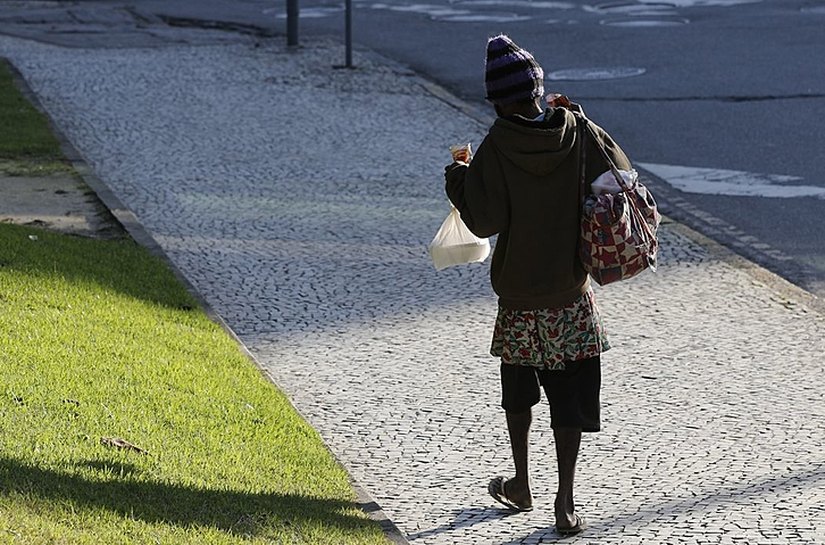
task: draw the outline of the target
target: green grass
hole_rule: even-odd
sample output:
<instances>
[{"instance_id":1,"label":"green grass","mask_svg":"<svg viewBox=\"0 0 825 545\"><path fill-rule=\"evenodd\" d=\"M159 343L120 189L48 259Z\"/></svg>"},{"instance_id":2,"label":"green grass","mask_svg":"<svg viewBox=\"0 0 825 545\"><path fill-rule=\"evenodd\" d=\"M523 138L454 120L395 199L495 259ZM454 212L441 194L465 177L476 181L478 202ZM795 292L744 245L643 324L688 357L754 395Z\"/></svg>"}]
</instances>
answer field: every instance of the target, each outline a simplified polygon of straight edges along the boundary
<instances>
[{"instance_id":1,"label":"green grass","mask_svg":"<svg viewBox=\"0 0 825 545\"><path fill-rule=\"evenodd\" d=\"M103 241L70 237L22 227L0 224L0 543L40 544L157 543L249 543L386 544L381 529L357 508L346 474L281 393L266 380L222 329L207 318L163 263L129 240ZM102 437L120 437L146 450L148 455L102 445Z\"/></svg>"},{"instance_id":2,"label":"green grass","mask_svg":"<svg viewBox=\"0 0 825 545\"><path fill-rule=\"evenodd\" d=\"M5 62L0 61L0 173L18 176L31 176L71 172L70 168L63 156L58 142L51 132L47 119L23 97L15 87L11 71Z\"/></svg>"}]
</instances>

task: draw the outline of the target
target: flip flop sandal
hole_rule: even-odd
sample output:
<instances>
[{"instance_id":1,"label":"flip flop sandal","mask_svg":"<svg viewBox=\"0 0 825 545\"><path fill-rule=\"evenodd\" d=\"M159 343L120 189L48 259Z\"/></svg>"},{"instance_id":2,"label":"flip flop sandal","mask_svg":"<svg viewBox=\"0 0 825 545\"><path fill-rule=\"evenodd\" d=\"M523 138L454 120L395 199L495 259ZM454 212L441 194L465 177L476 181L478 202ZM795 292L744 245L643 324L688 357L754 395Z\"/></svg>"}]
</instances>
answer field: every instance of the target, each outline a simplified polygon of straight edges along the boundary
<instances>
[{"instance_id":1,"label":"flip flop sandal","mask_svg":"<svg viewBox=\"0 0 825 545\"><path fill-rule=\"evenodd\" d=\"M504 477L499 476L491 480L488 486L488 492L493 499L512 510L519 512L528 512L533 510L533 506L524 507L517 504L505 495L504 490Z\"/></svg>"},{"instance_id":2,"label":"flip flop sandal","mask_svg":"<svg viewBox=\"0 0 825 545\"><path fill-rule=\"evenodd\" d=\"M559 528L557 525L556 529L557 533L566 536L574 535L580 533L586 529L587 527L586 521L583 518L576 514L576 523L574 526L567 528Z\"/></svg>"}]
</instances>

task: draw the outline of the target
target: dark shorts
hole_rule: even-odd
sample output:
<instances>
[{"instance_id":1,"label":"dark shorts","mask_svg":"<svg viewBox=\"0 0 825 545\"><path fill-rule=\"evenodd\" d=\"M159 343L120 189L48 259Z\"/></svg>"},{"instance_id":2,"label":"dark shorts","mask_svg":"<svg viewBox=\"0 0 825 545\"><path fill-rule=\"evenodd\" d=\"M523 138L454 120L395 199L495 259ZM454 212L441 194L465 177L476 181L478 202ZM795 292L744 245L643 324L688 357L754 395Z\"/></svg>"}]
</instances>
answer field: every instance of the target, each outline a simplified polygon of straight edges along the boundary
<instances>
[{"instance_id":1,"label":"dark shorts","mask_svg":"<svg viewBox=\"0 0 825 545\"><path fill-rule=\"evenodd\" d=\"M539 384L543 387L551 408L551 428L581 428L583 432L596 432L600 430L600 385L601 381L600 356L573 362L566 362L565 370L546 370L532 367L501 363L502 407L505 411L518 413L526 411L539 402L540 398Z\"/></svg>"}]
</instances>

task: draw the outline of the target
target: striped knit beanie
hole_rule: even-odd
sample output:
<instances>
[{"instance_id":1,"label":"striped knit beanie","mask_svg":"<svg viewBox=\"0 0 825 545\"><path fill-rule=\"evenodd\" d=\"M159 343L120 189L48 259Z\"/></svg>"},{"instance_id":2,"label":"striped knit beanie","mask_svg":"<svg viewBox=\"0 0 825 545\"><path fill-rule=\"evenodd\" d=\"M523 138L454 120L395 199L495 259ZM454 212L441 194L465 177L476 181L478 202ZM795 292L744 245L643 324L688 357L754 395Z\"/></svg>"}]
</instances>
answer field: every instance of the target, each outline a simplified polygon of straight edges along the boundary
<instances>
[{"instance_id":1,"label":"striped knit beanie","mask_svg":"<svg viewBox=\"0 0 825 545\"><path fill-rule=\"evenodd\" d=\"M531 54L518 46L507 36L502 34L489 39L487 46L486 68L485 81L487 94L486 99L496 104L502 105L536 98L544 95L544 74L542 69Z\"/></svg>"}]
</instances>

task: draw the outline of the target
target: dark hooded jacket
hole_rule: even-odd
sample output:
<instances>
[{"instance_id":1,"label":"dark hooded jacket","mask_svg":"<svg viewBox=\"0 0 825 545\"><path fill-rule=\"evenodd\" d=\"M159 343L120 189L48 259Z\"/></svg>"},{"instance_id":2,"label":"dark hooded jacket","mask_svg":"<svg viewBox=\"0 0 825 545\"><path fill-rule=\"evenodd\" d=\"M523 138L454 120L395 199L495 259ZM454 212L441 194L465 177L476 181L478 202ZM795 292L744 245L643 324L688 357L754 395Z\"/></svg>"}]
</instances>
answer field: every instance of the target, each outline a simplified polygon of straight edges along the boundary
<instances>
[{"instance_id":1,"label":"dark hooded jacket","mask_svg":"<svg viewBox=\"0 0 825 545\"><path fill-rule=\"evenodd\" d=\"M454 164L446 171L446 191L468 228L480 238L498 234L491 266L492 285L502 307L515 310L531 310L560 307L573 302L589 288L589 280L577 257L580 206L579 183L580 140L577 135L575 115L563 108L550 108L542 121L533 121L517 116L497 119L480 145L469 166ZM586 180L588 184L608 168L592 137L586 139ZM630 164L624 153L601 128L590 122L598 137L619 169L630 169Z\"/></svg>"}]
</instances>

